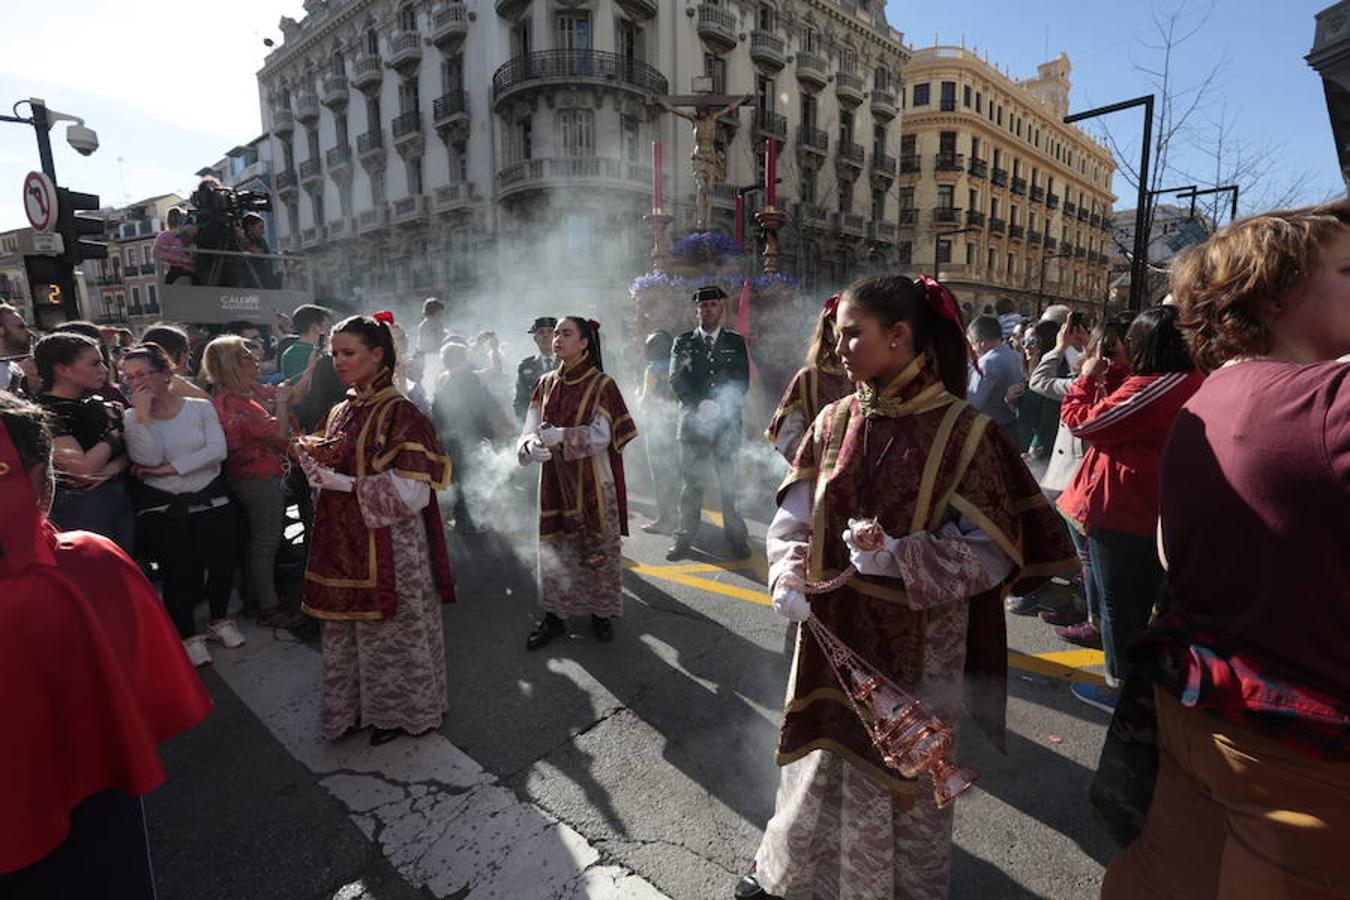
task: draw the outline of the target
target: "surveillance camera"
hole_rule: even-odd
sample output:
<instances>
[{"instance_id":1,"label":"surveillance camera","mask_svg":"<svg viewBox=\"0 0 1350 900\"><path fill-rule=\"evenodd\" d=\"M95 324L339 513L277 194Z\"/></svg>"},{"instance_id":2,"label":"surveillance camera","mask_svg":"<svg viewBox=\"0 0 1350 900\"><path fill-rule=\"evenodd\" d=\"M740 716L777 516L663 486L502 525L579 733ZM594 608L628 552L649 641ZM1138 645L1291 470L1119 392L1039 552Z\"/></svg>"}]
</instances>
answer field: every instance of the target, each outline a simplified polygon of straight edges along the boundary
<instances>
[{"instance_id":1,"label":"surveillance camera","mask_svg":"<svg viewBox=\"0 0 1350 900\"><path fill-rule=\"evenodd\" d=\"M67 129L66 135L68 143L81 155L88 156L95 152L99 146L98 136L95 131L82 125L74 124Z\"/></svg>"}]
</instances>

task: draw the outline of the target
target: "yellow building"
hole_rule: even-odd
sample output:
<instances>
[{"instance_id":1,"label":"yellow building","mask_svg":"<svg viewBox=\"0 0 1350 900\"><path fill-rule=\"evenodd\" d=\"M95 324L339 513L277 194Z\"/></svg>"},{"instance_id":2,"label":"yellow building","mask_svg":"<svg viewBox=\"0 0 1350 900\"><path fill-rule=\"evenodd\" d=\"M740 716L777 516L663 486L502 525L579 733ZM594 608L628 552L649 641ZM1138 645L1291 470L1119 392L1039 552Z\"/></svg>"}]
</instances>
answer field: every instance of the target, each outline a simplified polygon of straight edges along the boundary
<instances>
[{"instance_id":1,"label":"yellow building","mask_svg":"<svg viewBox=\"0 0 1350 900\"><path fill-rule=\"evenodd\" d=\"M938 270L941 278L975 312L1003 297L1011 298L1025 315L1055 301L1099 310L1107 292L1112 216L1114 162L1107 148L1061 120L1068 110L1070 64L1066 54L1039 66L1036 78L1017 81L966 48L938 46L913 50L906 72L899 184L899 246L901 261L916 273Z\"/></svg>"}]
</instances>

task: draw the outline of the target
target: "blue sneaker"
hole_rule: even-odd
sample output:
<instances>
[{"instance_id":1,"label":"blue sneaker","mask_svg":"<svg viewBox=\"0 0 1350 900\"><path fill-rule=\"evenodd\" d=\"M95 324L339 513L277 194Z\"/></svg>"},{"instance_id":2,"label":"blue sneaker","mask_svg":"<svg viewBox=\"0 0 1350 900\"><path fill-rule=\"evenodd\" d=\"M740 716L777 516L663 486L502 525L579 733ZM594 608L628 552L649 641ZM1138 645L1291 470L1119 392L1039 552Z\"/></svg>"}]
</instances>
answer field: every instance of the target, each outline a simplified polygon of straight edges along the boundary
<instances>
[{"instance_id":1,"label":"blue sneaker","mask_svg":"<svg viewBox=\"0 0 1350 900\"><path fill-rule=\"evenodd\" d=\"M1102 711L1109 715L1114 713L1117 702L1117 692L1100 685L1076 682L1071 685L1071 693L1081 701Z\"/></svg>"}]
</instances>

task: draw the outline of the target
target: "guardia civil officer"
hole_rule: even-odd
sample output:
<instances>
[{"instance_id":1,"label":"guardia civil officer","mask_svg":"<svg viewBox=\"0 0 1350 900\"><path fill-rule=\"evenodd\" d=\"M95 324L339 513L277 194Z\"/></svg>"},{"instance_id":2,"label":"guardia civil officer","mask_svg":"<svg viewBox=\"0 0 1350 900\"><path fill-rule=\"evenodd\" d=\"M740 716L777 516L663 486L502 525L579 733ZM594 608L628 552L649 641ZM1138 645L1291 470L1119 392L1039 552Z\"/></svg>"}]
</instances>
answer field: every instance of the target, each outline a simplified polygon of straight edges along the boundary
<instances>
[{"instance_id":1,"label":"guardia civil officer","mask_svg":"<svg viewBox=\"0 0 1350 900\"><path fill-rule=\"evenodd\" d=\"M539 350L538 354L523 359L518 365L513 407L518 422L523 422L535 387L542 375L556 368L557 360L553 355L552 344L557 320L553 317L537 317L528 332L533 338Z\"/></svg>"},{"instance_id":2,"label":"guardia civil officer","mask_svg":"<svg viewBox=\"0 0 1350 900\"><path fill-rule=\"evenodd\" d=\"M727 294L715 284L694 291L698 327L677 337L671 352L670 385L681 407L678 428L682 476L676 541L666 555L669 561L688 557L700 522L702 501L709 462L716 472L720 488L724 535L733 553L740 559L750 556L746 526L737 508L738 456L742 438L742 404L749 385L749 358L743 337L721 326Z\"/></svg>"}]
</instances>

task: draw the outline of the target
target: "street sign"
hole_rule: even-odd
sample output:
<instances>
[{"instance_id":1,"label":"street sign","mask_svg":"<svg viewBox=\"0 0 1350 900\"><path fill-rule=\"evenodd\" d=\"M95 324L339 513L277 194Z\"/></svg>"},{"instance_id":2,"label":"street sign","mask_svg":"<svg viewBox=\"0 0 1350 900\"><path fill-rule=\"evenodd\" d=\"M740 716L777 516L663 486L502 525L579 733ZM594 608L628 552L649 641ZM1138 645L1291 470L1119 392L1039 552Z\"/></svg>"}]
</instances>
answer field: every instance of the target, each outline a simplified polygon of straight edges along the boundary
<instances>
[{"instance_id":1,"label":"street sign","mask_svg":"<svg viewBox=\"0 0 1350 900\"><path fill-rule=\"evenodd\" d=\"M60 256L65 253L65 242L61 233L42 233L38 232L21 236L18 243L18 249L23 255Z\"/></svg>"},{"instance_id":2,"label":"street sign","mask_svg":"<svg viewBox=\"0 0 1350 900\"><path fill-rule=\"evenodd\" d=\"M58 215L58 205L55 185L45 173L32 171L25 176L23 184L23 204L30 224L37 231L43 233L51 232L56 226Z\"/></svg>"}]
</instances>

